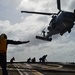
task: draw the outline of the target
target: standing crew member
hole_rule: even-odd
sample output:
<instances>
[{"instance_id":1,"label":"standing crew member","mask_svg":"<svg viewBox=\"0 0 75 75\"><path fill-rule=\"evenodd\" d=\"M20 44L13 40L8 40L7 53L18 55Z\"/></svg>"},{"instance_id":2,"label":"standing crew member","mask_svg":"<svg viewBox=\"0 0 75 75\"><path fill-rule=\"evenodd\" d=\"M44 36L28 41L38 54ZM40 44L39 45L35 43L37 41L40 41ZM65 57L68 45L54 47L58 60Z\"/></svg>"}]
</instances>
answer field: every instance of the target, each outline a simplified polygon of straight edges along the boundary
<instances>
[{"instance_id":1,"label":"standing crew member","mask_svg":"<svg viewBox=\"0 0 75 75\"><path fill-rule=\"evenodd\" d=\"M1 34L0 39L0 62L2 69L2 74L4 75L8 75L7 68L6 70L7 64L6 59L7 47L8 44L12 44L16 45L21 44L29 43L29 41L17 41L9 40L7 39L7 35L5 34Z\"/></svg>"}]
</instances>

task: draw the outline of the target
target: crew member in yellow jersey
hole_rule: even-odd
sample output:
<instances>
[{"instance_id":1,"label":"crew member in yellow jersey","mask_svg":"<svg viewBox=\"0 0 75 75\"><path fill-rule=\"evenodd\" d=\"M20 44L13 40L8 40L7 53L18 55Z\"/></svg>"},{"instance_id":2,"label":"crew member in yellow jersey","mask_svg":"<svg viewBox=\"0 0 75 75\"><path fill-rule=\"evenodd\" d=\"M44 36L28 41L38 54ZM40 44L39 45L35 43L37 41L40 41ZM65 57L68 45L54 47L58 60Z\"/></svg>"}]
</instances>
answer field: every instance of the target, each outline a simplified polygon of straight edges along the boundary
<instances>
[{"instance_id":1,"label":"crew member in yellow jersey","mask_svg":"<svg viewBox=\"0 0 75 75\"><path fill-rule=\"evenodd\" d=\"M19 41L9 40L7 39L7 35L5 34L1 34L0 37L0 62L2 69L2 74L4 75L8 75L7 68L6 70L7 64L6 57L7 49L7 45L10 44L14 44L15 45L28 43L31 41Z\"/></svg>"}]
</instances>

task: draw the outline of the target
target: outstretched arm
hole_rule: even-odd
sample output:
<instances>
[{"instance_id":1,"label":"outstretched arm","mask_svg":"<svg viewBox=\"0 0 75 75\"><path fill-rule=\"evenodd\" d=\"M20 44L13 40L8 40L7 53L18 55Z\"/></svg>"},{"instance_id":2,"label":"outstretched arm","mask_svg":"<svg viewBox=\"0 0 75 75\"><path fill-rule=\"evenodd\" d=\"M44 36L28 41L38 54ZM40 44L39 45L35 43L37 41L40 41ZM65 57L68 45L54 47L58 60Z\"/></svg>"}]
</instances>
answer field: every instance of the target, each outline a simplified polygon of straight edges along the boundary
<instances>
[{"instance_id":1,"label":"outstretched arm","mask_svg":"<svg viewBox=\"0 0 75 75\"><path fill-rule=\"evenodd\" d=\"M29 41L22 41L22 44L25 44L31 42ZM21 41L20 40L20 42L21 42Z\"/></svg>"},{"instance_id":2,"label":"outstretched arm","mask_svg":"<svg viewBox=\"0 0 75 75\"><path fill-rule=\"evenodd\" d=\"M13 45L24 44L31 42L29 41L17 41L11 40L7 40L7 44L15 44Z\"/></svg>"}]
</instances>

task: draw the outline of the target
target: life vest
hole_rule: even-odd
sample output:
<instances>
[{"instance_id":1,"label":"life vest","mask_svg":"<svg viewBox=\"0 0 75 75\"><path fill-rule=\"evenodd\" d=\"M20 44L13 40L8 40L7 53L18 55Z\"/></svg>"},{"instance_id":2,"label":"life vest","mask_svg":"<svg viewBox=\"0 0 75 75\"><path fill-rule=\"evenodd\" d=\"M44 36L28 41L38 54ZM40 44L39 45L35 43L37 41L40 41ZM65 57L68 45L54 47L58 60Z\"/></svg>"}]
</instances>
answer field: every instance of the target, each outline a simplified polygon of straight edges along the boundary
<instances>
[{"instance_id":1,"label":"life vest","mask_svg":"<svg viewBox=\"0 0 75 75\"><path fill-rule=\"evenodd\" d=\"M4 38L0 38L0 53L4 53L5 54L7 50L7 40Z\"/></svg>"}]
</instances>

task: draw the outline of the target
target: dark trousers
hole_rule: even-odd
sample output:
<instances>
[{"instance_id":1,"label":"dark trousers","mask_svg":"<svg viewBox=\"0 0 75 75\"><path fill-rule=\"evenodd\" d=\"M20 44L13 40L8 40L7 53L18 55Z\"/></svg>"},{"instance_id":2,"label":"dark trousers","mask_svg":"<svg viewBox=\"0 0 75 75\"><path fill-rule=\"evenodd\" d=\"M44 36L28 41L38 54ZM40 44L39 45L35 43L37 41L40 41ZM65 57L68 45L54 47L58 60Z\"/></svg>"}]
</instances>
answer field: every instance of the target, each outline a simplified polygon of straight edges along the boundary
<instances>
[{"instance_id":1,"label":"dark trousers","mask_svg":"<svg viewBox=\"0 0 75 75\"><path fill-rule=\"evenodd\" d=\"M6 55L5 55L1 53L0 54L0 62L2 69L2 74L4 75L8 75L7 68L6 70L7 64L6 59Z\"/></svg>"}]
</instances>

